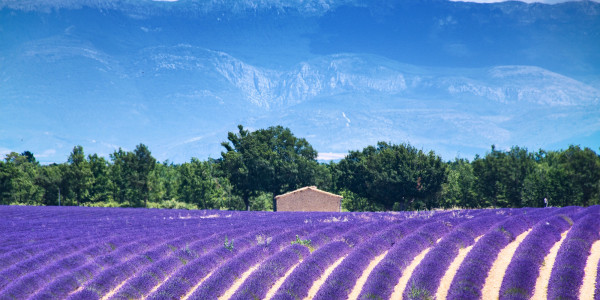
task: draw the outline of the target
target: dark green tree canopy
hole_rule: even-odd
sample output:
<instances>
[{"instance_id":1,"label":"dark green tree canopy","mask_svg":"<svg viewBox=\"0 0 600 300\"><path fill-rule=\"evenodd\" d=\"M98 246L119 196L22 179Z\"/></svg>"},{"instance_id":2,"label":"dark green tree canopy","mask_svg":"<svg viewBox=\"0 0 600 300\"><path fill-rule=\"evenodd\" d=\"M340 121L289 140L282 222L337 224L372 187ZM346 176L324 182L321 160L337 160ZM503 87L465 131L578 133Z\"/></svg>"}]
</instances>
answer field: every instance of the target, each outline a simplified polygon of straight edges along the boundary
<instances>
[{"instance_id":1,"label":"dark green tree canopy","mask_svg":"<svg viewBox=\"0 0 600 300\"><path fill-rule=\"evenodd\" d=\"M316 161L317 153L305 139L295 137L289 129L281 126L271 127L250 132L239 125L238 133L228 132L228 141L221 144L227 150L221 153L222 158L221 165L238 194L243 198L246 207L250 207L249 198L255 196L262 192L272 193L273 196L302 186L314 184L318 166ZM275 208L275 201L272 206Z\"/></svg>"},{"instance_id":2,"label":"dark green tree canopy","mask_svg":"<svg viewBox=\"0 0 600 300\"><path fill-rule=\"evenodd\" d=\"M406 209L412 207L429 207L436 194L440 191L442 184L446 179L446 164L433 152L426 153L406 144L397 145L379 141L376 147L369 146L360 151L350 151L349 155L337 165L343 175L340 177L341 185L348 190L375 203L382 205L386 210L397 209Z\"/></svg>"}]
</instances>

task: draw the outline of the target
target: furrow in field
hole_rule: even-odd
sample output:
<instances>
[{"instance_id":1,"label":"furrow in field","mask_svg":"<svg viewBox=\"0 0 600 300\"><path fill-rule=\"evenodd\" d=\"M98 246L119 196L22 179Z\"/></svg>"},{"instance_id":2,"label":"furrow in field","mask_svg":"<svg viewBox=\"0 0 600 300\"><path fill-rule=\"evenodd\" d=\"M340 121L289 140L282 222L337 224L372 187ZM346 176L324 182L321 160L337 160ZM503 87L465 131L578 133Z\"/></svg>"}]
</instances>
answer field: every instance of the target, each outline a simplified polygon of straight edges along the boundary
<instances>
[{"instance_id":1,"label":"furrow in field","mask_svg":"<svg viewBox=\"0 0 600 300\"><path fill-rule=\"evenodd\" d=\"M536 281L534 293L531 299L541 299L539 300L547 299L547 290L551 273L553 267L559 250L565 239L567 235L568 231L566 231L561 234L561 239L553 245L548 254L544 259L542 266L539 271L539 275Z\"/></svg>"},{"instance_id":2,"label":"furrow in field","mask_svg":"<svg viewBox=\"0 0 600 300\"><path fill-rule=\"evenodd\" d=\"M273 297L277 292L285 281L296 268L300 263L300 262L290 267L290 268L284 275L275 282L267 292L265 296L264 300L269 300L273 298Z\"/></svg>"},{"instance_id":3,"label":"furrow in field","mask_svg":"<svg viewBox=\"0 0 600 300\"><path fill-rule=\"evenodd\" d=\"M66 253L64 258L58 259L53 263L49 264L42 268L32 271L28 274L14 281L2 292L6 295L13 295L18 298L23 297L29 298L50 282L64 274L76 269L85 264L89 260L101 255L107 248L105 241L90 241L87 247L71 254ZM117 241L111 240L110 243L117 243Z\"/></svg>"},{"instance_id":4,"label":"furrow in field","mask_svg":"<svg viewBox=\"0 0 600 300\"><path fill-rule=\"evenodd\" d=\"M307 296L303 299L306 300L313 299L321 286L338 266L347 256L343 256L336 261L325 269L324 271L318 279L312 283L312 285L308 291L308 292Z\"/></svg>"},{"instance_id":5,"label":"furrow in field","mask_svg":"<svg viewBox=\"0 0 600 300\"><path fill-rule=\"evenodd\" d=\"M446 299L448 294L449 289L453 279L455 276L460 266L468 254L477 242L481 237L476 238L474 244L469 246L465 248L461 248L441 279L435 298L438 299Z\"/></svg>"},{"instance_id":6,"label":"furrow in field","mask_svg":"<svg viewBox=\"0 0 600 300\"><path fill-rule=\"evenodd\" d=\"M382 261L389 251L390 250L386 250L386 251L375 257L371 260L367 266L363 271L361 275L357 280L348 297L348 300L357 300L360 293L368 277L376 266Z\"/></svg>"},{"instance_id":7,"label":"furrow in field","mask_svg":"<svg viewBox=\"0 0 600 300\"><path fill-rule=\"evenodd\" d=\"M600 258L600 239L592 244L591 253L588 257L586 261L586 265L584 271L585 274L579 295L579 299L593 299L595 290L596 279L598 274L598 270Z\"/></svg>"},{"instance_id":8,"label":"furrow in field","mask_svg":"<svg viewBox=\"0 0 600 300\"><path fill-rule=\"evenodd\" d=\"M477 237L481 235L485 232L493 225L502 220L504 216L492 215L476 218L466 221L456 226L447 234L441 238L417 267L411 275L406 288L403 292L403 298L409 298L417 296L428 298L433 297L438 289L441 279L451 263L458 254L460 249L472 245Z\"/></svg>"},{"instance_id":9,"label":"furrow in field","mask_svg":"<svg viewBox=\"0 0 600 300\"><path fill-rule=\"evenodd\" d=\"M585 268L593 243L600 240L600 214L596 213L594 214L589 214L581 218L576 218L575 223L567 235L565 240L559 250L556 258L556 262L553 267L548 286L548 299L566 299L579 294L585 275Z\"/></svg>"},{"instance_id":10,"label":"furrow in field","mask_svg":"<svg viewBox=\"0 0 600 300\"><path fill-rule=\"evenodd\" d=\"M230 248L227 248L228 244L224 244L222 239L220 246L212 248L201 256L190 261L171 275L169 279L164 282L152 293L148 295L148 298L159 299L169 298L194 297L194 294L199 292L199 289L212 279L217 273L219 267L247 249L257 242L257 237L267 237L282 231L279 226L272 226L241 235L237 238L228 240ZM207 277L208 273L212 275Z\"/></svg>"},{"instance_id":11,"label":"furrow in field","mask_svg":"<svg viewBox=\"0 0 600 300\"><path fill-rule=\"evenodd\" d=\"M72 293L69 297L75 299L88 298L90 294L94 293L100 298L110 295L116 291L134 274L149 264L155 257L161 257L170 251L169 243L176 243L180 241L182 237L167 239L157 237L145 240L149 242L141 245L134 250L127 259L119 260L119 262L108 267L98 274L89 282L76 292Z\"/></svg>"},{"instance_id":12,"label":"furrow in field","mask_svg":"<svg viewBox=\"0 0 600 300\"><path fill-rule=\"evenodd\" d=\"M400 281L402 276L406 276L407 281L410 275L405 269L420 255L426 253L425 251L434 245L441 237L449 232L453 224L436 220L430 220L430 221L402 239L391 247L388 253L380 263L375 268L368 277L366 282L361 291L359 297L361 299L368 298L366 299L374 298L389 299Z\"/></svg>"},{"instance_id":13,"label":"furrow in field","mask_svg":"<svg viewBox=\"0 0 600 300\"><path fill-rule=\"evenodd\" d=\"M217 298L220 300L223 300L230 299L251 274L258 269L260 263L258 263L251 267L243 273L241 275L238 279L236 279L229 289L225 291L225 293Z\"/></svg>"},{"instance_id":14,"label":"furrow in field","mask_svg":"<svg viewBox=\"0 0 600 300\"><path fill-rule=\"evenodd\" d=\"M369 239L352 249L348 255L348 258L340 265L323 285L314 298L322 300L347 298L350 292L355 288L358 278L362 276L364 271L374 258L384 252L387 252L396 242L417 229L425 223L420 220L410 220L397 224L388 226L376 233ZM359 293L364 283L362 283L356 293ZM365 275L366 276L370 275L370 271Z\"/></svg>"},{"instance_id":15,"label":"furrow in field","mask_svg":"<svg viewBox=\"0 0 600 300\"><path fill-rule=\"evenodd\" d=\"M500 251L497 257L487 275L482 291L482 295L495 298L499 296L501 285L507 269L516 250L521 243L531 231L530 229L521 234L515 238L515 240L510 243L504 248Z\"/></svg>"},{"instance_id":16,"label":"furrow in field","mask_svg":"<svg viewBox=\"0 0 600 300\"><path fill-rule=\"evenodd\" d=\"M427 254L432 248L427 248L417 255L406 267L402 273L402 275L397 283L394 287L393 292L391 295L390 299L403 299L403 293L407 286L409 280L412 274L415 269L421 262Z\"/></svg>"}]
</instances>

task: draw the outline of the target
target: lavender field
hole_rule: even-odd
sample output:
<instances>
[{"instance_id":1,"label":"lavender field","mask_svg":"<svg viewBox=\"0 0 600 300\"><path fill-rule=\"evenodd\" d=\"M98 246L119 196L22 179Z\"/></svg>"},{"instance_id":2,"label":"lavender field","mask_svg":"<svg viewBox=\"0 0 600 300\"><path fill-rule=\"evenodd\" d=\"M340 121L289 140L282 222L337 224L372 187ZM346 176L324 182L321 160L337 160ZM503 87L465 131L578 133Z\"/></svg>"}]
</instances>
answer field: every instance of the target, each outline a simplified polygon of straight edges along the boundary
<instances>
[{"instance_id":1,"label":"lavender field","mask_svg":"<svg viewBox=\"0 0 600 300\"><path fill-rule=\"evenodd\" d=\"M600 299L598 264L600 257L600 206L585 207L465 210L421 212L357 213L309 213L163 210L110 208L0 206L0 299L435 299Z\"/></svg>"}]
</instances>

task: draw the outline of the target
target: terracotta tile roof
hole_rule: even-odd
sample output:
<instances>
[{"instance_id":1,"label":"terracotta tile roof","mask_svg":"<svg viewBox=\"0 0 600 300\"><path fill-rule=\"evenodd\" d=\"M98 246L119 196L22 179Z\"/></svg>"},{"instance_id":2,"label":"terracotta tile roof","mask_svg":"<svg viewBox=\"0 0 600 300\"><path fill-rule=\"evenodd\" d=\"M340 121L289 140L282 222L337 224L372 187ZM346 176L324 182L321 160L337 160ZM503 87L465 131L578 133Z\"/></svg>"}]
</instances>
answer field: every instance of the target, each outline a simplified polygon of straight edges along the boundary
<instances>
[{"instance_id":1,"label":"terracotta tile roof","mask_svg":"<svg viewBox=\"0 0 600 300\"><path fill-rule=\"evenodd\" d=\"M335 197L344 198L340 195L338 195L324 191L323 191L319 189L315 186L308 186L306 187L300 188L293 191L288 192L277 196L274 198L276 199L280 197L286 196L297 193L302 192L307 190L311 190L317 192L327 195Z\"/></svg>"}]
</instances>

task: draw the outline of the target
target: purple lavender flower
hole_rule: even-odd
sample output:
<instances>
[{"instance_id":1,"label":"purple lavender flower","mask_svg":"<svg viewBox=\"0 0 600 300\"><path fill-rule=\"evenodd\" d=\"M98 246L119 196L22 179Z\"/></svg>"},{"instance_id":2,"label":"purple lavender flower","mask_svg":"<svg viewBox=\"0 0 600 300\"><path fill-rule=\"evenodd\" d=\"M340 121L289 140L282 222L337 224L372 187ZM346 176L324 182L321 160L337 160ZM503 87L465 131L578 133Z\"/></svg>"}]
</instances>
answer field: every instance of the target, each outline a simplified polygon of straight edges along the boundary
<instances>
[{"instance_id":1,"label":"purple lavender flower","mask_svg":"<svg viewBox=\"0 0 600 300\"><path fill-rule=\"evenodd\" d=\"M548 299L577 299L579 294L579 289L583 281L585 264L590 253L591 246L594 242L600 239L600 214L590 214L578 220L571 229L560 248L553 266L548 288Z\"/></svg>"},{"instance_id":2,"label":"purple lavender flower","mask_svg":"<svg viewBox=\"0 0 600 300\"><path fill-rule=\"evenodd\" d=\"M292 266L310 255L308 248L299 244L295 244L285 248L285 249L273 256L263 263L261 265L244 283L232 297L233 300L256 299L260 299L264 298L272 284L286 273Z\"/></svg>"},{"instance_id":3,"label":"purple lavender flower","mask_svg":"<svg viewBox=\"0 0 600 300\"><path fill-rule=\"evenodd\" d=\"M473 244L475 238L488 229L503 218L499 215L481 217L465 222L459 225L442 239L425 257L413 273L403 294L408 299L412 299L415 294L434 296L436 292L441 280L446 270L458 253L461 248L467 247Z\"/></svg>"},{"instance_id":4,"label":"purple lavender flower","mask_svg":"<svg viewBox=\"0 0 600 300\"><path fill-rule=\"evenodd\" d=\"M307 296L313 282L319 278L327 268L337 260L345 255L350 249L347 243L342 241L338 241L328 243L314 252L297 267L284 282L273 298L274 299L294 299L303 298Z\"/></svg>"},{"instance_id":5,"label":"purple lavender flower","mask_svg":"<svg viewBox=\"0 0 600 300\"><path fill-rule=\"evenodd\" d=\"M363 270L370 262L374 257L389 249L395 243L404 236L416 229L424 223L422 220L411 220L389 227L385 232L379 233L364 243L352 250L348 256L335 270L329 277L316 295L315 299L340 299L347 298L357 280L361 275Z\"/></svg>"},{"instance_id":6,"label":"purple lavender flower","mask_svg":"<svg viewBox=\"0 0 600 300\"><path fill-rule=\"evenodd\" d=\"M438 239L450 231L452 225L444 221L432 221L421 227L418 230L402 239L391 248L386 256L370 274L359 296L360 299L388 299L391 295L396 284L400 278L404 270L419 253L435 244Z\"/></svg>"},{"instance_id":7,"label":"purple lavender flower","mask_svg":"<svg viewBox=\"0 0 600 300\"><path fill-rule=\"evenodd\" d=\"M533 294L539 271L545 257L555 243L559 241L561 237L561 233L568 229L572 223L571 219L565 215L549 217L537 223L516 250L509 265L502 283L500 291L500 299L529 299Z\"/></svg>"}]
</instances>

